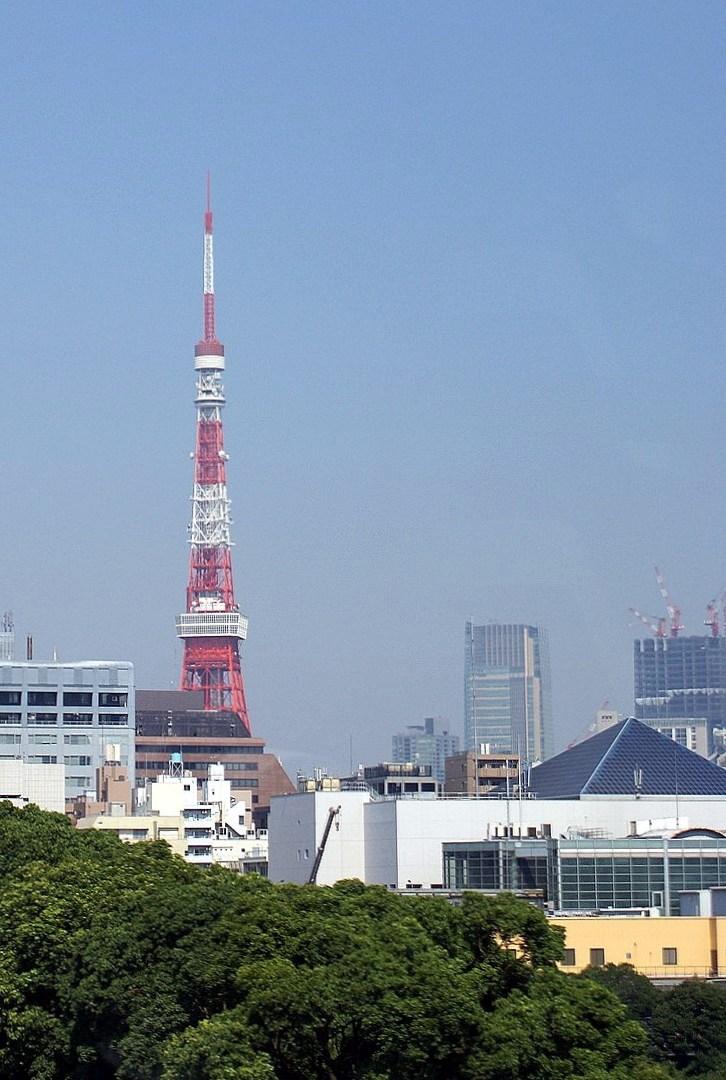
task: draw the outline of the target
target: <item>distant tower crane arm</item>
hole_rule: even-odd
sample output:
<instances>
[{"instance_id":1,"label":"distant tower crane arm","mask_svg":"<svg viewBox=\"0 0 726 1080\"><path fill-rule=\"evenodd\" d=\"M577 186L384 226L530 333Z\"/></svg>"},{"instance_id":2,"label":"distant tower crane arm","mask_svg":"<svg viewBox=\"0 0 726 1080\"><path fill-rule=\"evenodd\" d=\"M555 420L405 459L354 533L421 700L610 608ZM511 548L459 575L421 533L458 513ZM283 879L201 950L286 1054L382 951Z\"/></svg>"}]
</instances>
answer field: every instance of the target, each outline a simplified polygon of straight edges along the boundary
<instances>
[{"instance_id":1,"label":"distant tower crane arm","mask_svg":"<svg viewBox=\"0 0 726 1080\"><path fill-rule=\"evenodd\" d=\"M670 636L674 638L678 637L679 632L684 629L681 619L681 609L672 601L663 575L656 565L655 570L656 580L662 597L665 603L670 623Z\"/></svg>"}]
</instances>

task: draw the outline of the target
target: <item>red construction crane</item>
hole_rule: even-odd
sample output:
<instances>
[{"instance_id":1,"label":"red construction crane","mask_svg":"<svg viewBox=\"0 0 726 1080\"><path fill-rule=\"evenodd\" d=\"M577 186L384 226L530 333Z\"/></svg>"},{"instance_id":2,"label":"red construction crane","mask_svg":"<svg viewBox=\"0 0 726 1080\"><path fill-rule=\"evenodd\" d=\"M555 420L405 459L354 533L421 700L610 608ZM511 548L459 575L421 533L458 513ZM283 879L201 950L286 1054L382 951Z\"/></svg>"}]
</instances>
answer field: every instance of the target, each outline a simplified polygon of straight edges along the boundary
<instances>
[{"instance_id":1,"label":"red construction crane","mask_svg":"<svg viewBox=\"0 0 726 1080\"><path fill-rule=\"evenodd\" d=\"M674 638L678 637L679 632L684 629L681 620L681 609L673 603L667 588L664 578L657 566L655 568L656 580L662 597L665 602L670 624L669 636Z\"/></svg>"},{"instance_id":2,"label":"red construction crane","mask_svg":"<svg viewBox=\"0 0 726 1080\"><path fill-rule=\"evenodd\" d=\"M715 638L719 637L720 631L719 614L717 604L717 598L715 598L707 604L706 613L706 618L703 625L710 627L711 636Z\"/></svg>"},{"instance_id":3,"label":"red construction crane","mask_svg":"<svg viewBox=\"0 0 726 1080\"><path fill-rule=\"evenodd\" d=\"M639 619L642 623L650 628L657 637L662 638L667 637L667 620L663 617L645 615L636 609L631 607L629 611Z\"/></svg>"}]
</instances>

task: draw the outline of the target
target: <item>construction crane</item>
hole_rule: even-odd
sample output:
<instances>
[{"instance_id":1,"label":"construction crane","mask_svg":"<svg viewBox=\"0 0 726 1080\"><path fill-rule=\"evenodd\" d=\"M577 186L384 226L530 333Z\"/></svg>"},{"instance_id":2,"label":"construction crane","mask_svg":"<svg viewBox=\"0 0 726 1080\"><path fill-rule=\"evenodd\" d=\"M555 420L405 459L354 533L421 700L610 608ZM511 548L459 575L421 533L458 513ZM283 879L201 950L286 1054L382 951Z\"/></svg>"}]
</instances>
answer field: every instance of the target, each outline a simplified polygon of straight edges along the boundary
<instances>
[{"instance_id":1,"label":"construction crane","mask_svg":"<svg viewBox=\"0 0 726 1080\"><path fill-rule=\"evenodd\" d=\"M656 565L655 570L656 580L662 597L665 603L670 623L669 635L673 638L677 638L680 631L684 629L681 620L681 609L673 603L667 588L664 577Z\"/></svg>"},{"instance_id":2,"label":"construction crane","mask_svg":"<svg viewBox=\"0 0 726 1080\"><path fill-rule=\"evenodd\" d=\"M706 617L703 624L710 628L711 637L715 638L719 637L720 632L719 613L717 605L717 599L715 598L707 604L706 611Z\"/></svg>"},{"instance_id":3,"label":"construction crane","mask_svg":"<svg viewBox=\"0 0 726 1080\"><path fill-rule=\"evenodd\" d=\"M715 638L720 636L722 630L726 634L726 589L724 589L706 605L706 618L703 623L710 628L711 636Z\"/></svg>"},{"instance_id":4,"label":"construction crane","mask_svg":"<svg viewBox=\"0 0 726 1080\"><path fill-rule=\"evenodd\" d=\"M663 638L667 636L667 620L663 617L646 615L632 607L628 610L645 625L651 629L656 637Z\"/></svg>"},{"instance_id":5,"label":"construction crane","mask_svg":"<svg viewBox=\"0 0 726 1080\"><path fill-rule=\"evenodd\" d=\"M308 880L308 884L315 884L322 859L332 826L337 816L341 813L341 805L329 808L328 817L320 844L318 848L312 868Z\"/></svg>"}]
</instances>

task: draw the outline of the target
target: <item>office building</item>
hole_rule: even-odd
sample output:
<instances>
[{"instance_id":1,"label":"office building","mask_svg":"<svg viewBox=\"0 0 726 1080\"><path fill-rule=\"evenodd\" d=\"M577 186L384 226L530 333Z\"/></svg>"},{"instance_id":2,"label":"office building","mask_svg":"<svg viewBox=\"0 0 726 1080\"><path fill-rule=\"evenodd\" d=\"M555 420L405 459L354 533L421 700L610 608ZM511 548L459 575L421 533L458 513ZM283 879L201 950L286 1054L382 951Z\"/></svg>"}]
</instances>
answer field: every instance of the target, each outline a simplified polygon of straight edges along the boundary
<instances>
[{"instance_id":1,"label":"office building","mask_svg":"<svg viewBox=\"0 0 726 1080\"><path fill-rule=\"evenodd\" d=\"M111 661L80 661L76 663L0 662L0 760L21 760L30 764L65 764L65 796L70 799L87 792L95 794L96 770L111 760L126 767L132 784L135 760L133 719L135 706L134 671L132 663Z\"/></svg>"},{"instance_id":2,"label":"office building","mask_svg":"<svg viewBox=\"0 0 726 1080\"><path fill-rule=\"evenodd\" d=\"M543 628L524 624L508 624L490 623L478 626L468 621L465 631L465 749L478 750L482 743L488 743L495 752L519 753L524 763L540 762L553 752L549 655L547 635Z\"/></svg>"},{"instance_id":3,"label":"office building","mask_svg":"<svg viewBox=\"0 0 726 1080\"><path fill-rule=\"evenodd\" d=\"M278 758L265 750L265 740L249 737L246 725L234 710L204 710L204 695L199 691L174 691L138 690L136 697L136 775L138 784L156 779L158 775L167 771L173 755L181 753L184 770L201 782L207 779L209 766L221 762L235 798L245 801L250 806L256 828L266 828L271 795L292 793L295 789Z\"/></svg>"},{"instance_id":4,"label":"office building","mask_svg":"<svg viewBox=\"0 0 726 1080\"><path fill-rule=\"evenodd\" d=\"M710 753L713 749L713 729L726 726L726 637L700 636L657 637L634 641L635 715L649 725L666 733L673 732L677 741L699 752Z\"/></svg>"},{"instance_id":5,"label":"office building","mask_svg":"<svg viewBox=\"0 0 726 1080\"><path fill-rule=\"evenodd\" d=\"M486 743L477 751L464 751L447 757L445 768L445 794L473 796L485 795L496 789L508 788L512 794L516 792L521 780L520 760L518 756L492 752Z\"/></svg>"},{"instance_id":6,"label":"office building","mask_svg":"<svg viewBox=\"0 0 726 1080\"><path fill-rule=\"evenodd\" d=\"M436 730L440 725L433 717L424 718L423 725L408 725L404 732L394 735L392 739L392 761L398 763L410 762L416 764L431 766L432 774L442 784L444 780L446 757L459 751L459 736L449 734L446 730Z\"/></svg>"}]
</instances>

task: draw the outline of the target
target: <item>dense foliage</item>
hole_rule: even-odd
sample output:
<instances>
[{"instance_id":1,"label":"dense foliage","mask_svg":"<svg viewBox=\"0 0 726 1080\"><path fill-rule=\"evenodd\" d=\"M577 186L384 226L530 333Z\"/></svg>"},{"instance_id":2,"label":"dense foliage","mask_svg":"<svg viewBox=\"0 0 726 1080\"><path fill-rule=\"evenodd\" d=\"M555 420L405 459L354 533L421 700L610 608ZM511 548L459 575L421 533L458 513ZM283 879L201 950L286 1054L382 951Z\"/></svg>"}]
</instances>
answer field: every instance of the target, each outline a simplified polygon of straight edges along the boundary
<instances>
[{"instance_id":1,"label":"dense foliage","mask_svg":"<svg viewBox=\"0 0 726 1080\"><path fill-rule=\"evenodd\" d=\"M63 817L29 808L18 812L5 803L0 809L0 1077L16 1080L111 1080L387 1080L661 1080L670 1072L647 1061L645 1033L614 994L594 980L560 974L561 937L535 909L508 896L490 900L469 894L458 909L441 900L394 896L384 889L347 881L332 888L282 886L221 870L203 871L183 863L162 842L124 846L109 834L75 831Z\"/></svg>"},{"instance_id":2,"label":"dense foliage","mask_svg":"<svg viewBox=\"0 0 726 1080\"><path fill-rule=\"evenodd\" d=\"M649 1037L651 1054L654 1059L671 1064L679 1075L720 1080L726 1078L726 990L719 985L699 980L687 980L668 989L656 988L648 978L639 974L628 964L589 969L583 975L614 991L628 1009L630 1016L644 1025Z\"/></svg>"}]
</instances>

